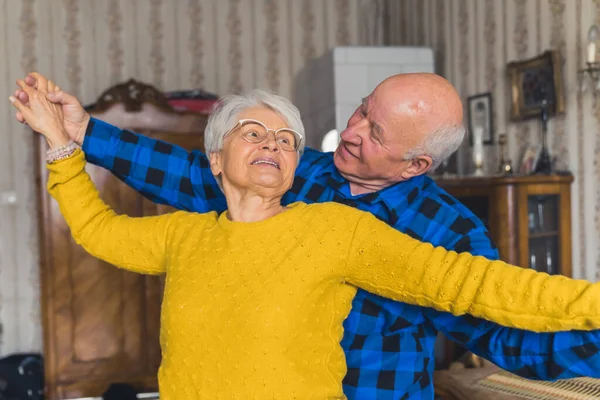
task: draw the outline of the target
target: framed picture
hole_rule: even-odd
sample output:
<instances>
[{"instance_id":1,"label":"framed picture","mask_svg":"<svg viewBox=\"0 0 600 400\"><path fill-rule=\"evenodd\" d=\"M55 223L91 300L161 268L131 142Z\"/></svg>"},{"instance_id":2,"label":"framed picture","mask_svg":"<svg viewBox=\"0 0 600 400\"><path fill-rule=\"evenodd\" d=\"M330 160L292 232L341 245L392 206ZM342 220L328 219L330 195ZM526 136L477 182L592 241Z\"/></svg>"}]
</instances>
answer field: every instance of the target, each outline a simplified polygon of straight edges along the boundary
<instances>
[{"instance_id":1,"label":"framed picture","mask_svg":"<svg viewBox=\"0 0 600 400\"><path fill-rule=\"evenodd\" d=\"M548 116L561 114L565 112L565 104L562 77L562 63L560 54L556 51L548 51L534 58L522 61L512 62L507 65L507 71L510 82L511 92L511 119L516 121L539 117L545 101L548 108Z\"/></svg>"},{"instance_id":2,"label":"framed picture","mask_svg":"<svg viewBox=\"0 0 600 400\"><path fill-rule=\"evenodd\" d=\"M523 155L519 171L521 174L526 175L533 173L538 163L541 152L541 144L535 144L533 145L529 145L526 149Z\"/></svg>"},{"instance_id":3,"label":"framed picture","mask_svg":"<svg viewBox=\"0 0 600 400\"><path fill-rule=\"evenodd\" d=\"M473 135L476 128L481 127L483 130L483 144L493 144L493 110L492 95L490 91L486 93L478 94L467 98L468 125L470 145L473 146Z\"/></svg>"}]
</instances>

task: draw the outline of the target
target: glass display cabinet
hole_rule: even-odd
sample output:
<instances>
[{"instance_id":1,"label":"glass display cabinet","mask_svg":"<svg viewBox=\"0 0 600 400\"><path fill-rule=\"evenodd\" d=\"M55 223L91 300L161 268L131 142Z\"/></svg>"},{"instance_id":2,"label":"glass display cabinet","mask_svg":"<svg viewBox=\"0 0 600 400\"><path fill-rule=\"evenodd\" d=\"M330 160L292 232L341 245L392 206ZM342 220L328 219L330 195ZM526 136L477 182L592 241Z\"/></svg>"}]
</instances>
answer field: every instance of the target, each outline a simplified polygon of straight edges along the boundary
<instances>
[{"instance_id":1,"label":"glass display cabinet","mask_svg":"<svg viewBox=\"0 0 600 400\"><path fill-rule=\"evenodd\" d=\"M515 265L532 268L538 271L571 276L571 206L570 189L573 177L569 175L534 175L527 176L469 177L436 179L437 183L473 211L488 227L492 239L498 247L501 259Z\"/></svg>"},{"instance_id":2,"label":"glass display cabinet","mask_svg":"<svg viewBox=\"0 0 600 400\"><path fill-rule=\"evenodd\" d=\"M526 176L459 177L455 178L435 178L437 183L471 210L482 220L489 230L492 239L498 248L501 259L512 264L554 274L562 274L570 277L572 272L571 249L571 202L570 191L573 177L569 175L533 175ZM447 368L467 351L448 339L440 339L440 347L436 361L437 368Z\"/></svg>"}]
</instances>

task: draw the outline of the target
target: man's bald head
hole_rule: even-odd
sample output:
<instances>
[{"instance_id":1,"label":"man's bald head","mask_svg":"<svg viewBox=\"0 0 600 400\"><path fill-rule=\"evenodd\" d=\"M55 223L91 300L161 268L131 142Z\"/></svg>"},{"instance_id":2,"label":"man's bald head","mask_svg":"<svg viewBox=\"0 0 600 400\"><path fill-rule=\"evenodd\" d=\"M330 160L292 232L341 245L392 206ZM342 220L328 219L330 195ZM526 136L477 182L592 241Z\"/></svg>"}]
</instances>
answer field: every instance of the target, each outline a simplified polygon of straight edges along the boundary
<instances>
[{"instance_id":1,"label":"man's bald head","mask_svg":"<svg viewBox=\"0 0 600 400\"><path fill-rule=\"evenodd\" d=\"M373 92L381 96L383 100L388 101L399 114L414 115L416 121L423 124L426 132L431 132L443 125L458 125L463 123L463 107L460 97L452 84L444 78L438 75L430 73L410 73L393 75L381 82Z\"/></svg>"},{"instance_id":2,"label":"man's bald head","mask_svg":"<svg viewBox=\"0 0 600 400\"><path fill-rule=\"evenodd\" d=\"M462 141L465 133L463 122L463 107L459 96L455 89L446 79L432 73L411 73L394 75L381 82L351 117L346 128L341 134L341 141L335 154L334 160L341 174L349 180L356 191L370 191L379 190L398 182L420 175L437 166L457 149Z\"/></svg>"}]
</instances>

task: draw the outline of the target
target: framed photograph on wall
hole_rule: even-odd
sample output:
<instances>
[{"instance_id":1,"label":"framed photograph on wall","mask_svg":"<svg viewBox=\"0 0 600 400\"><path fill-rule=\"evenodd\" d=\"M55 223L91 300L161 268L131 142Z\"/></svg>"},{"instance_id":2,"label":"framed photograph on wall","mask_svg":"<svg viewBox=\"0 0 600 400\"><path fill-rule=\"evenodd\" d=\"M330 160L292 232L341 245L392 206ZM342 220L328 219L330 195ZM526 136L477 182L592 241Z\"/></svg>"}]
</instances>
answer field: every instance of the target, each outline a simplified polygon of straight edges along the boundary
<instances>
[{"instance_id":1,"label":"framed photograph on wall","mask_svg":"<svg viewBox=\"0 0 600 400\"><path fill-rule=\"evenodd\" d=\"M562 61L559 51L548 51L538 56L524 61L511 62L507 66L507 71L510 82L511 94L511 119L517 121L539 117L545 100L548 108L548 116L563 114L565 110L565 103L562 76Z\"/></svg>"},{"instance_id":2,"label":"framed photograph on wall","mask_svg":"<svg viewBox=\"0 0 600 400\"><path fill-rule=\"evenodd\" d=\"M467 98L468 126L470 144L473 145L473 135L476 128L483 128L483 144L493 144L493 109L492 92L485 92L487 93L478 94Z\"/></svg>"}]
</instances>

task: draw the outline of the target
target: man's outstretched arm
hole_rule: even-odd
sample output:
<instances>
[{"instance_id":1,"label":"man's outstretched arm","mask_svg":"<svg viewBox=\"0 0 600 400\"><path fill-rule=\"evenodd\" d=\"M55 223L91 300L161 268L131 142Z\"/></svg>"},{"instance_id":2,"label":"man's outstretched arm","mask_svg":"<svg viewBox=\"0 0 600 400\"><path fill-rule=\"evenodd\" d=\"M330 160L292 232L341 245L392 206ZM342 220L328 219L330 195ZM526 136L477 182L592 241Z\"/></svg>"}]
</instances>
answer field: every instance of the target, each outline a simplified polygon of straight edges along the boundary
<instances>
[{"instance_id":1,"label":"man's outstretched arm","mask_svg":"<svg viewBox=\"0 0 600 400\"><path fill-rule=\"evenodd\" d=\"M113 126L97 119L91 117L82 142L82 148L89 162L109 170L121 180L149 199L157 203L170 205L176 208L197 212L220 211L226 210L226 202L209 167L208 157L200 151L188 151L178 146Z\"/></svg>"},{"instance_id":2,"label":"man's outstretched arm","mask_svg":"<svg viewBox=\"0 0 600 400\"><path fill-rule=\"evenodd\" d=\"M71 139L82 146L88 161L109 170L117 177L154 202L171 205L176 208L199 212L220 211L226 209L225 200L209 169L206 156L200 152L189 152L179 147L124 130L90 117L76 97L64 91L57 85L53 85L54 89L46 94L48 100L62 106L63 128ZM41 86L46 87L49 81L39 73L33 72L28 74L24 80L27 85L34 88ZM26 105L30 102L25 90L19 89L13 95ZM23 115L17 111L17 120L24 123Z\"/></svg>"}]
</instances>

